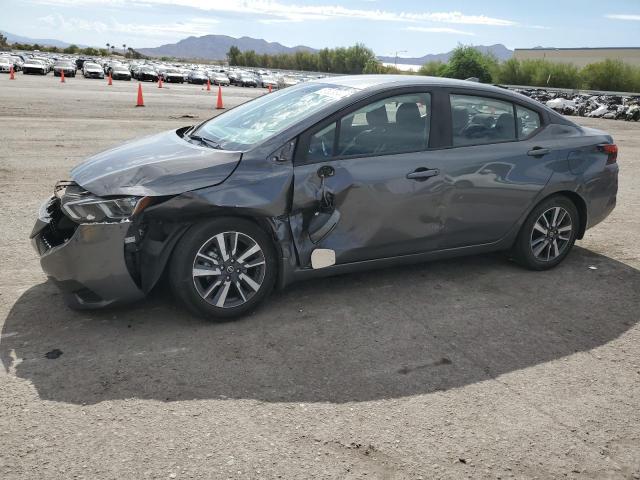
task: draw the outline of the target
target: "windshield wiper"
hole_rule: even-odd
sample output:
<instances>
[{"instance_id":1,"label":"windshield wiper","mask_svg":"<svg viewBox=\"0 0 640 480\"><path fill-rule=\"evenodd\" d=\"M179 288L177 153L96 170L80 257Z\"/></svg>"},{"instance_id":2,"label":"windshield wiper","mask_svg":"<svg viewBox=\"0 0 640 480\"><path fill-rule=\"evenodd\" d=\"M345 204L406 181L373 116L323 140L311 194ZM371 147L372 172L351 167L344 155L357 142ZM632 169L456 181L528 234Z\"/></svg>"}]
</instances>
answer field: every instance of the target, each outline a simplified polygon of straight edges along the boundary
<instances>
[{"instance_id":1,"label":"windshield wiper","mask_svg":"<svg viewBox=\"0 0 640 480\"><path fill-rule=\"evenodd\" d=\"M189 138L193 140L199 141L204 144L211 147L211 148L223 150L222 146L218 143L212 140L205 137L203 137L199 135L188 135L188 139Z\"/></svg>"}]
</instances>

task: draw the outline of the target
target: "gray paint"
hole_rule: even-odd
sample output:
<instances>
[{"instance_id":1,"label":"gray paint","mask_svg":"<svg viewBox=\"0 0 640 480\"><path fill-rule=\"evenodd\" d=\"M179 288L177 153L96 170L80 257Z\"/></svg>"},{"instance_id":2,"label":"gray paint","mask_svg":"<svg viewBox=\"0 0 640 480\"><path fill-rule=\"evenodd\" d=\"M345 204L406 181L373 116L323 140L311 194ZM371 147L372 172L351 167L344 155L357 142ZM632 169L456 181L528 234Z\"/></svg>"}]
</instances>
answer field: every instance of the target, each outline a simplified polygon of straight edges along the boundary
<instances>
[{"instance_id":1,"label":"gray paint","mask_svg":"<svg viewBox=\"0 0 640 480\"><path fill-rule=\"evenodd\" d=\"M130 221L112 224L85 224L78 227L72 237L65 243L50 250L41 256L40 261L43 269L62 289L67 303L76 308L96 308L143 298L144 294L138 287L129 274L124 257L124 240L131 226ZM88 288L102 299L94 301L84 299L77 294L78 288ZM50 220L46 218L39 218L40 228L44 228ZM31 233L36 236L38 231Z\"/></svg>"},{"instance_id":2,"label":"gray paint","mask_svg":"<svg viewBox=\"0 0 640 480\"><path fill-rule=\"evenodd\" d=\"M100 196L119 195L159 196L180 194L185 191L222 183L231 173L241 158L241 153L216 150L187 142L180 137L176 131L172 130L132 141L93 156L72 170L71 175L74 181L89 191Z\"/></svg>"},{"instance_id":3,"label":"gray paint","mask_svg":"<svg viewBox=\"0 0 640 480\"><path fill-rule=\"evenodd\" d=\"M323 78L317 82L349 86L360 90L354 95L331 106L245 152L224 152L187 143L177 132L168 132L134 141L91 158L72 172L72 179L95 194L160 196L162 201L146 209L133 225L134 230L144 226L155 234L139 242L142 290L147 293L159 278L175 244L191 224L216 216L229 215L251 217L271 233L280 255L279 286L299 279L389 265L506 249L512 245L527 215L541 199L558 192L570 192L586 209L588 227L604 219L615 205L618 165L605 165L607 156L596 150L595 145L613 141L606 133L577 126L555 112L519 94L498 88L463 81L415 76L368 76ZM432 144L439 148L412 153L339 159L311 164L273 160L274 152L324 119L384 92L412 90L427 89L434 93L433 105L437 128L432 120ZM448 93L452 91L491 96L522 104L539 112L545 125L530 139L496 144L450 148L448 141ZM119 279L123 272L121 226L106 225L98 227L81 226L82 232L92 227L99 233L105 258L116 258L111 273ZM329 248L336 251L337 265L320 270L310 269L310 256L313 248ZM331 165L336 173L325 180L325 189L335 199L328 213L322 203L321 183L316 171L324 165ZM340 218L321 240L311 241L309 228L319 229L318 218ZM407 174L420 168L437 169L439 174L422 182L407 178ZM69 250L80 248L80 258L87 263L96 250L75 242ZM52 274L71 259L53 261L53 255L42 266ZM551 150L544 158L526 155L534 146ZM108 297L127 297L125 292L104 291ZM134 297L141 292L135 284L131 289ZM91 266L87 268L104 280Z\"/></svg>"}]
</instances>

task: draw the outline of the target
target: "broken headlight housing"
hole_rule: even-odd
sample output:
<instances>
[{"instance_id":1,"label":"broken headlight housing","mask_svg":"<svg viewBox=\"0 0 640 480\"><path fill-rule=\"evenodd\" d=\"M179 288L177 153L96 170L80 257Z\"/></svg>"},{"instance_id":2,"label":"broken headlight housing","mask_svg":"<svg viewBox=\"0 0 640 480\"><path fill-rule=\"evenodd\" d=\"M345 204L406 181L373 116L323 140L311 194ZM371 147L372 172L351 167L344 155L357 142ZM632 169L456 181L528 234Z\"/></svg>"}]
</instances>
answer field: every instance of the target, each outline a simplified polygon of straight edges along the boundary
<instances>
[{"instance_id":1,"label":"broken headlight housing","mask_svg":"<svg viewBox=\"0 0 640 480\"><path fill-rule=\"evenodd\" d=\"M61 200L62 209L67 216L78 223L91 223L118 222L127 220L135 214L141 211L149 202L149 197L139 197L131 196L106 199L89 194L81 197L63 196Z\"/></svg>"}]
</instances>

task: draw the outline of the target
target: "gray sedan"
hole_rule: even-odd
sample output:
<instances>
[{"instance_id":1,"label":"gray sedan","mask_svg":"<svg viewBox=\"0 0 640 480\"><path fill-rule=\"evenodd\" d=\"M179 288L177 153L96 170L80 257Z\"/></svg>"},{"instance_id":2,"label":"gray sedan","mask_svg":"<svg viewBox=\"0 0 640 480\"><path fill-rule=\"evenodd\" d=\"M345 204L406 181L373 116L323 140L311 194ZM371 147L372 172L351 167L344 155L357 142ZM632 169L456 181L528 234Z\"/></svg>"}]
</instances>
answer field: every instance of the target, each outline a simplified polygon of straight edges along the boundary
<instances>
[{"instance_id":1,"label":"gray sedan","mask_svg":"<svg viewBox=\"0 0 640 480\"><path fill-rule=\"evenodd\" d=\"M255 307L273 290L303 279L374 268L497 251L507 251L523 266L536 271L558 266L587 229L602 221L615 207L618 181L617 147L608 133L580 126L522 95L472 82L427 77L378 75L327 78L305 83L258 98L203 123L136 140L90 158L72 171L70 181L59 183L53 196L43 204L31 236L45 272L61 287L70 305L81 308L100 307L143 297L166 275L176 295L192 312L218 320L241 316Z\"/></svg>"}]
</instances>

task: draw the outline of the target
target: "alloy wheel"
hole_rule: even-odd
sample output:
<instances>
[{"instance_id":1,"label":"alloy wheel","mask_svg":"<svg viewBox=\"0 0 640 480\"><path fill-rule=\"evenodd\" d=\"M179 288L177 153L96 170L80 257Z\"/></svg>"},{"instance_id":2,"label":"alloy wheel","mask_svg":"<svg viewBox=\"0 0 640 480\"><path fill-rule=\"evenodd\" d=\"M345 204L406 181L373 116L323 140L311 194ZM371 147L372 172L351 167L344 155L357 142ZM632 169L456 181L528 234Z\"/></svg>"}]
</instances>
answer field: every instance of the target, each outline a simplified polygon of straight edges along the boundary
<instances>
[{"instance_id":1,"label":"alloy wheel","mask_svg":"<svg viewBox=\"0 0 640 480\"><path fill-rule=\"evenodd\" d=\"M530 247L534 257L540 261L551 261L559 257L569 245L573 229L571 216L568 211L561 207L557 206L548 209L538 217L533 226L530 239Z\"/></svg>"},{"instance_id":2,"label":"alloy wheel","mask_svg":"<svg viewBox=\"0 0 640 480\"><path fill-rule=\"evenodd\" d=\"M228 231L216 235L207 240L198 251L193 263L192 274L194 285L199 294L207 303L220 308L230 308L242 305L251 299L259 290L265 278L266 264L264 252L256 241L248 235L240 232Z\"/></svg>"}]
</instances>

